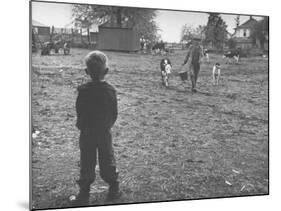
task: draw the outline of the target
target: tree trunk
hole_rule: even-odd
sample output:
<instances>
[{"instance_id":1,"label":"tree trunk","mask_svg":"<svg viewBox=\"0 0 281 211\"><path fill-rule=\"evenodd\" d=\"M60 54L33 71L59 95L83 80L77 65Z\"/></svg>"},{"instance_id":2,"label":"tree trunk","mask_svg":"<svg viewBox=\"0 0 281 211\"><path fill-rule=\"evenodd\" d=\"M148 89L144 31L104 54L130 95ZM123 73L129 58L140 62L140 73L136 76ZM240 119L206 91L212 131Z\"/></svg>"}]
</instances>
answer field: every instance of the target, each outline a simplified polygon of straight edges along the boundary
<instances>
[{"instance_id":1,"label":"tree trunk","mask_svg":"<svg viewBox=\"0 0 281 211\"><path fill-rule=\"evenodd\" d=\"M116 14L117 26L121 28L122 26L122 8L117 8Z\"/></svg>"},{"instance_id":2,"label":"tree trunk","mask_svg":"<svg viewBox=\"0 0 281 211\"><path fill-rule=\"evenodd\" d=\"M52 42L54 31L54 26L51 27L50 41L51 42Z\"/></svg>"},{"instance_id":3,"label":"tree trunk","mask_svg":"<svg viewBox=\"0 0 281 211\"><path fill-rule=\"evenodd\" d=\"M89 46L91 42L90 37L90 30L91 29L87 28L87 32L88 40Z\"/></svg>"},{"instance_id":4,"label":"tree trunk","mask_svg":"<svg viewBox=\"0 0 281 211\"><path fill-rule=\"evenodd\" d=\"M73 44L74 40L74 31L72 27L71 29L71 44Z\"/></svg>"}]
</instances>

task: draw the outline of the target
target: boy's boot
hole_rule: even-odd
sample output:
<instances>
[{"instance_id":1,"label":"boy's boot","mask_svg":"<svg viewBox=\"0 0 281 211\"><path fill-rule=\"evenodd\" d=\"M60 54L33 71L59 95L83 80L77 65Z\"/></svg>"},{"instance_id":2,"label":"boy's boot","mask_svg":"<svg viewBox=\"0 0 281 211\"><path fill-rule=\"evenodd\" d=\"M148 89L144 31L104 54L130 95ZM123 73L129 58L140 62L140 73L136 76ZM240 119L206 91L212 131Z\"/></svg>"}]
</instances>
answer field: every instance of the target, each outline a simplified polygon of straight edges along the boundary
<instances>
[{"instance_id":1,"label":"boy's boot","mask_svg":"<svg viewBox=\"0 0 281 211\"><path fill-rule=\"evenodd\" d=\"M120 198L121 194L120 190L119 189L119 182L113 182L115 183L111 183L109 187L109 192L108 190L107 199L105 200L109 201L112 201L116 199Z\"/></svg>"}]
</instances>

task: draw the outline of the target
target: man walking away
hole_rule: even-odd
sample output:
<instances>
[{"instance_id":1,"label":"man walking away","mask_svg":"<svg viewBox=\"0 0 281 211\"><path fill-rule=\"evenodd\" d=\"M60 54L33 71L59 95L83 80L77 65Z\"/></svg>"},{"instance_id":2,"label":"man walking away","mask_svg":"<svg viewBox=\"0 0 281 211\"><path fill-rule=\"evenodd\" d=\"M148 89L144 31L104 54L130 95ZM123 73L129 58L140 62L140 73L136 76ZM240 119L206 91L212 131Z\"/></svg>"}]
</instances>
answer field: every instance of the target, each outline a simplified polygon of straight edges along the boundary
<instances>
[{"instance_id":1,"label":"man walking away","mask_svg":"<svg viewBox=\"0 0 281 211\"><path fill-rule=\"evenodd\" d=\"M183 64L181 65L184 66L187 62L188 66L187 67L189 72L192 85L192 89L191 90L192 92L196 92L196 83L198 78L198 74L200 69L201 58L203 57L203 51L200 45L199 44L201 40L199 37L195 37L192 39L192 43L189 47Z\"/></svg>"}]
</instances>

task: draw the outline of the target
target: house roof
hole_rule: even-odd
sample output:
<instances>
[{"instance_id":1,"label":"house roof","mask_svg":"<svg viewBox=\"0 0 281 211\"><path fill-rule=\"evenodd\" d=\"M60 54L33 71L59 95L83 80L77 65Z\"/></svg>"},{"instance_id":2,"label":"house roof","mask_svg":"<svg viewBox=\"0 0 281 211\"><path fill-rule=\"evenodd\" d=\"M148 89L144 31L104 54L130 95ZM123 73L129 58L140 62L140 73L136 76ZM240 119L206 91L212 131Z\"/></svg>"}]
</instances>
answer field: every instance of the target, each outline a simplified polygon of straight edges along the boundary
<instances>
[{"instance_id":1,"label":"house roof","mask_svg":"<svg viewBox=\"0 0 281 211\"><path fill-rule=\"evenodd\" d=\"M245 22L236 28L236 29L243 28L252 28L258 21L253 18L251 18Z\"/></svg>"},{"instance_id":2,"label":"house roof","mask_svg":"<svg viewBox=\"0 0 281 211\"><path fill-rule=\"evenodd\" d=\"M32 26L41 27L50 27L48 26L43 24L37 21L33 20L32 21Z\"/></svg>"}]
</instances>

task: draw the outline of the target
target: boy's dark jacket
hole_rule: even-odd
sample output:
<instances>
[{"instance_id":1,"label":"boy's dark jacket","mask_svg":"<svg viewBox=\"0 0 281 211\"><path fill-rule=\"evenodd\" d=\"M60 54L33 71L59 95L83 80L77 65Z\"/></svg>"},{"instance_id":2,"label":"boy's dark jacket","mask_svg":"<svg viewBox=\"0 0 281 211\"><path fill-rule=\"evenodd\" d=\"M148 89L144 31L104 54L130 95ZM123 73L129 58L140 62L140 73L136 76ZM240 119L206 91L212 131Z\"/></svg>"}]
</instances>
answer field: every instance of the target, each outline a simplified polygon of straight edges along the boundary
<instances>
[{"instance_id":1,"label":"boy's dark jacket","mask_svg":"<svg viewBox=\"0 0 281 211\"><path fill-rule=\"evenodd\" d=\"M76 125L78 129L82 131L88 129L94 133L97 134L109 131L115 122L117 118L118 111L117 110L117 102L116 91L111 85L106 82L89 82L78 87L78 96L76 102L77 121Z\"/></svg>"}]
</instances>

